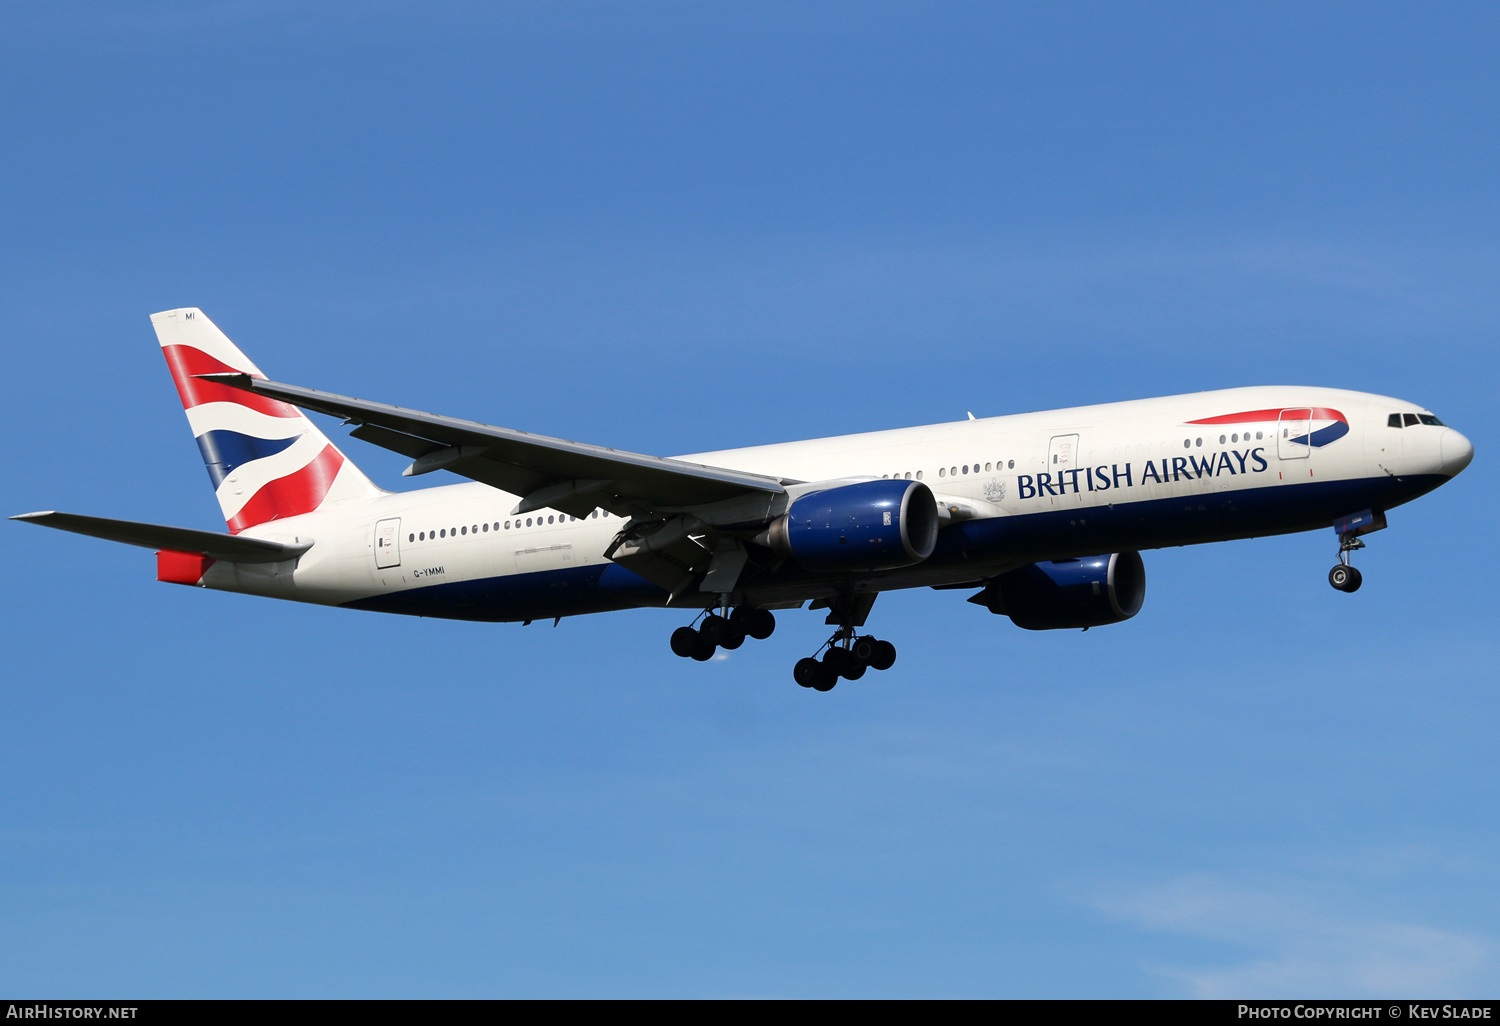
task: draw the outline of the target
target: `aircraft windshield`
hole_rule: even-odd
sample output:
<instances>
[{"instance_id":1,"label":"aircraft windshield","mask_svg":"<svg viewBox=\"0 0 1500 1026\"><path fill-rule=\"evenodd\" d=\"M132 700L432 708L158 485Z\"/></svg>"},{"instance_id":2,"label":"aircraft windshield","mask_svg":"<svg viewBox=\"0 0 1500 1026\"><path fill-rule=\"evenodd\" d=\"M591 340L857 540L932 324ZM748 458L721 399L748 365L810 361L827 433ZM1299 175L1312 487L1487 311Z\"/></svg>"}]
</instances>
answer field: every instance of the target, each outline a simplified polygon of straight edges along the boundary
<instances>
[{"instance_id":1,"label":"aircraft windshield","mask_svg":"<svg viewBox=\"0 0 1500 1026\"><path fill-rule=\"evenodd\" d=\"M1418 418L1421 424L1432 426L1446 426L1436 416L1429 414L1419 414Z\"/></svg>"}]
</instances>

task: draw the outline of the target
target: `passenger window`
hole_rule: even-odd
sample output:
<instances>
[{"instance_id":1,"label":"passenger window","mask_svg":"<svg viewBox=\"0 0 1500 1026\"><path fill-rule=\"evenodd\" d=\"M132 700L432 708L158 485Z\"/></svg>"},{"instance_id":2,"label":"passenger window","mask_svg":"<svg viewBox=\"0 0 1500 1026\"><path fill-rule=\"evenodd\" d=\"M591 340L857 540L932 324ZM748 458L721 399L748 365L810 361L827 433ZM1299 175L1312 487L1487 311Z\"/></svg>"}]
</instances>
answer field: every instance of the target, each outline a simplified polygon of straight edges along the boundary
<instances>
[{"instance_id":1,"label":"passenger window","mask_svg":"<svg viewBox=\"0 0 1500 1026\"><path fill-rule=\"evenodd\" d=\"M555 515L549 515L547 519L547 524L553 524L555 520Z\"/></svg>"},{"instance_id":2,"label":"passenger window","mask_svg":"<svg viewBox=\"0 0 1500 1026\"><path fill-rule=\"evenodd\" d=\"M1404 422L1406 426L1414 426L1418 424L1419 420L1417 414L1407 413L1404 416Z\"/></svg>"},{"instance_id":3,"label":"passenger window","mask_svg":"<svg viewBox=\"0 0 1500 1026\"><path fill-rule=\"evenodd\" d=\"M532 526L532 518L528 517L525 522L527 527Z\"/></svg>"},{"instance_id":4,"label":"passenger window","mask_svg":"<svg viewBox=\"0 0 1500 1026\"><path fill-rule=\"evenodd\" d=\"M447 530L443 528L440 532L440 537L446 538L447 534Z\"/></svg>"},{"instance_id":5,"label":"passenger window","mask_svg":"<svg viewBox=\"0 0 1500 1026\"><path fill-rule=\"evenodd\" d=\"M414 542L415 540L415 535L413 534L409 534L408 541L410 542Z\"/></svg>"},{"instance_id":6,"label":"passenger window","mask_svg":"<svg viewBox=\"0 0 1500 1026\"><path fill-rule=\"evenodd\" d=\"M916 471L916 480L923 480L923 471Z\"/></svg>"},{"instance_id":7,"label":"passenger window","mask_svg":"<svg viewBox=\"0 0 1500 1026\"><path fill-rule=\"evenodd\" d=\"M967 475L969 471L969 465L962 465L962 474Z\"/></svg>"},{"instance_id":8,"label":"passenger window","mask_svg":"<svg viewBox=\"0 0 1500 1026\"><path fill-rule=\"evenodd\" d=\"M987 462L984 466L985 471L987 472L991 470L991 463Z\"/></svg>"},{"instance_id":9,"label":"passenger window","mask_svg":"<svg viewBox=\"0 0 1500 1026\"><path fill-rule=\"evenodd\" d=\"M1388 427L1397 428L1402 428L1402 417L1400 413L1393 413L1388 416Z\"/></svg>"},{"instance_id":10,"label":"passenger window","mask_svg":"<svg viewBox=\"0 0 1500 1026\"><path fill-rule=\"evenodd\" d=\"M946 468L940 468L939 473L940 477L946 477Z\"/></svg>"},{"instance_id":11,"label":"passenger window","mask_svg":"<svg viewBox=\"0 0 1500 1026\"><path fill-rule=\"evenodd\" d=\"M1009 469L1013 469L1015 464L1014 465L1014 460L1010 460L1008 463L1008 467Z\"/></svg>"},{"instance_id":12,"label":"passenger window","mask_svg":"<svg viewBox=\"0 0 1500 1026\"><path fill-rule=\"evenodd\" d=\"M1223 445L1226 441L1226 436L1221 434L1219 438L1219 444Z\"/></svg>"}]
</instances>

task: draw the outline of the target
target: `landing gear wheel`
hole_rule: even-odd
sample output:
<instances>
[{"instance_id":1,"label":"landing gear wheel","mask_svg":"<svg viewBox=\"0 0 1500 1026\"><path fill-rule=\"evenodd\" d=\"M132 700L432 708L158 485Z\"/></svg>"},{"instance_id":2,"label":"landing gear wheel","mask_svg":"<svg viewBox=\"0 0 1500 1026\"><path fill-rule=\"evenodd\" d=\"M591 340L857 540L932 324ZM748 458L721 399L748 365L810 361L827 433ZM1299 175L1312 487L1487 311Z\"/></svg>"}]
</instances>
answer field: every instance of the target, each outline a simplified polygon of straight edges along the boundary
<instances>
[{"instance_id":1,"label":"landing gear wheel","mask_svg":"<svg viewBox=\"0 0 1500 1026\"><path fill-rule=\"evenodd\" d=\"M699 627L699 633L703 640L711 645L722 645L729 636L734 632L729 620L722 616L715 614L711 614L702 621Z\"/></svg>"},{"instance_id":2,"label":"landing gear wheel","mask_svg":"<svg viewBox=\"0 0 1500 1026\"><path fill-rule=\"evenodd\" d=\"M877 639L867 635L856 638L850 649L855 658L866 664L871 664L874 656Z\"/></svg>"},{"instance_id":3,"label":"landing gear wheel","mask_svg":"<svg viewBox=\"0 0 1500 1026\"><path fill-rule=\"evenodd\" d=\"M698 647L700 639L697 631L687 625L676 629L671 635L670 646L674 654L684 658L691 657Z\"/></svg>"},{"instance_id":4,"label":"landing gear wheel","mask_svg":"<svg viewBox=\"0 0 1500 1026\"><path fill-rule=\"evenodd\" d=\"M825 675L819 682L812 685L814 689L820 692L826 692L832 690L835 686L837 682L837 676L827 675L825 670Z\"/></svg>"},{"instance_id":5,"label":"landing gear wheel","mask_svg":"<svg viewBox=\"0 0 1500 1026\"><path fill-rule=\"evenodd\" d=\"M773 614L769 610L740 607L731 615L731 622L740 628L746 636L759 640L769 638L774 631L776 622Z\"/></svg>"},{"instance_id":6,"label":"landing gear wheel","mask_svg":"<svg viewBox=\"0 0 1500 1026\"><path fill-rule=\"evenodd\" d=\"M835 679L840 676L844 676L851 659L846 651L840 648L829 648L822 657L821 664L825 672Z\"/></svg>"},{"instance_id":7,"label":"landing gear wheel","mask_svg":"<svg viewBox=\"0 0 1500 1026\"><path fill-rule=\"evenodd\" d=\"M865 664L855 656L845 649L835 647L829 649L824 655L821 664L826 672L834 678L841 677L850 680L856 680L863 676L866 669Z\"/></svg>"},{"instance_id":8,"label":"landing gear wheel","mask_svg":"<svg viewBox=\"0 0 1500 1026\"><path fill-rule=\"evenodd\" d=\"M707 661L712 658L716 650L716 646L705 641L699 637L695 639L695 648L690 654L690 658L696 661Z\"/></svg>"},{"instance_id":9,"label":"landing gear wheel","mask_svg":"<svg viewBox=\"0 0 1500 1026\"><path fill-rule=\"evenodd\" d=\"M794 667L794 678L800 686L808 688L815 688L825 680L826 676L823 665L818 660L811 657L806 657L798 661Z\"/></svg>"},{"instance_id":10,"label":"landing gear wheel","mask_svg":"<svg viewBox=\"0 0 1500 1026\"><path fill-rule=\"evenodd\" d=\"M1362 585L1362 576L1358 570L1352 566L1342 564L1338 564L1329 571L1329 582L1335 589L1349 593L1356 591Z\"/></svg>"},{"instance_id":11,"label":"landing gear wheel","mask_svg":"<svg viewBox=\"0 0 1500 1026\"><path fill-rule=\"evenodd\" d=\"M888 641L878 640L874 644L874 652L868 661L870 666L877 671L885 671L893 666L897 657L896 647Z\"/></svg>"},{"instance_id":12,"label":"landing gear wheel","mask_svg":"<svg viewBox=\"0 0 1500 1026\"><path fill-rule=\"evenodd\" d=\"M719 643L719 647L729 650L734 650L739 648L744 642L747 636L743 631L736 629L732 623L730 633Z\"/></svg>"}]
</instances>

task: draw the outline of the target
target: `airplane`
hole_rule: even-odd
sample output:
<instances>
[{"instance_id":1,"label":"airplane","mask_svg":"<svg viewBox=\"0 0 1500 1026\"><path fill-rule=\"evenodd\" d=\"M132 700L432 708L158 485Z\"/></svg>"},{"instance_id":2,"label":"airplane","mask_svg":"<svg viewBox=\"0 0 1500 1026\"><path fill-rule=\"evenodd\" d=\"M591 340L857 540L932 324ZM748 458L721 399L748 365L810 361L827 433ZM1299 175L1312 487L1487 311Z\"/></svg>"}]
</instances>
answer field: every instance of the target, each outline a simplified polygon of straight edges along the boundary
<instances>
[{"instance_id":1,"label":"airplane","mask_svg":"<svg viewBox=\"0 0 1500 1026\"><path fill-rule=\"evenodd\" d=\"M1129 620L1143 605L1146 579L1140 550L1333 528L1339 545L1331 586L1352 594L1362 582L1350 556L1387 523L1387 511L1439 487L1472 462L1472 443L1427 410L1404 400L1346 390L1295 386L1249 387L881 431L664 458L536 435L271 381L197 308L156 313L151 319L227 523L224 533L47 511L11 518L156 550L159 581L362 610L487 622L523 622L640 607L668 607L696 614L669 637L674 654L701 661L773 633L780 610L824 610L833 635L793 668L796 683L820 692L895 664L894 644L861 632L881 591L915 588L973 591L967 600L1028 630L1086 629ZM469 480L398 493L376 486L304 412L341 418L356 438L411 458L406 477L445 471Z\"/></svg>"}]
</instances>

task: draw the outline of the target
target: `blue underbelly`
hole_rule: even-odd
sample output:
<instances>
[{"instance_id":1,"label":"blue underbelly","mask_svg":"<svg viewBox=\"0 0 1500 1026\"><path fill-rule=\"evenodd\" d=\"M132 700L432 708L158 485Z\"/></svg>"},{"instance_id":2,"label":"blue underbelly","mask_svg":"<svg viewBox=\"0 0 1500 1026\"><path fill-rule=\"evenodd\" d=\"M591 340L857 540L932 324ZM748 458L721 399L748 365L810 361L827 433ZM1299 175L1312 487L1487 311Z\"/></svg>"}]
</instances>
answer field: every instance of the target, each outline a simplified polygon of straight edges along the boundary
<instances>
[{"instance_id":1,"label":"blue underbelly","mask_svg":"<svg viewBox=\"0 0 1500 1026\"><path fill-rule=\"evenodd\" d=\"M917 567L860 577L873 578L886 590L925 585L946 574L956 580L981 575L985 563L1023 563L1108 552L1159 548L1326 528L1337 517L1367 508L1388 509L1432 490L1448 478L1434 475L1426 477L1385 477L1348 481L1324 481L1121 503L1110 506L1065 506L1040 512L959 523L942 530L935 554ZM433 617L482 621L532 620L665 604L667 592L623 567L610 563L439 584L384 594L345 603L348 608ZM749 570L740 583L746 588L825 589L840 576L808 573L786 563L777 569Z\"/></svg>"}]
</instances>

